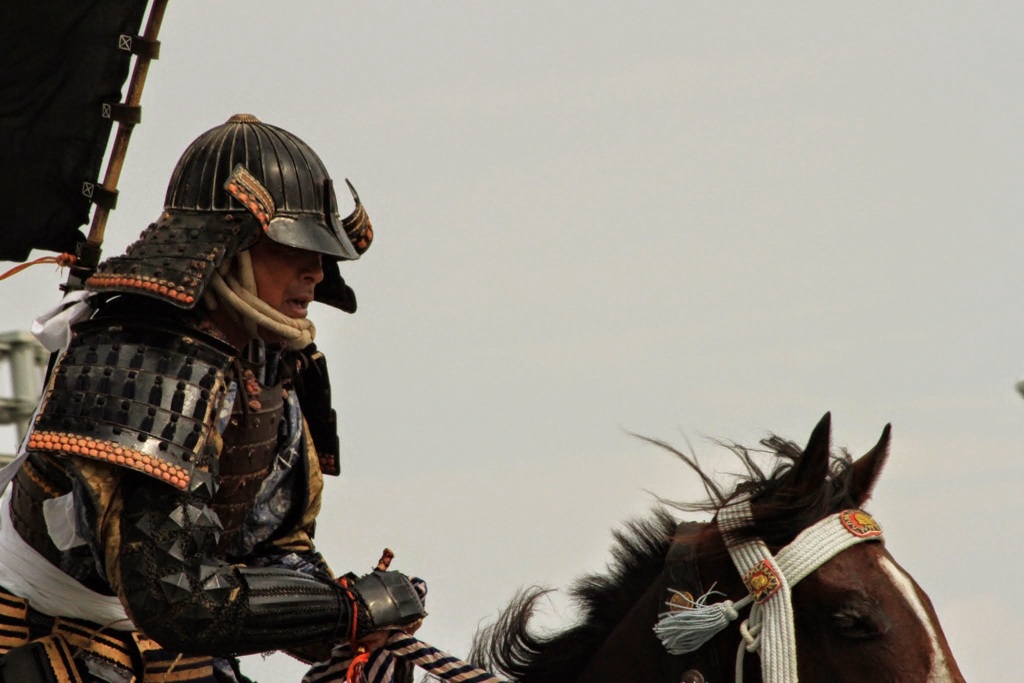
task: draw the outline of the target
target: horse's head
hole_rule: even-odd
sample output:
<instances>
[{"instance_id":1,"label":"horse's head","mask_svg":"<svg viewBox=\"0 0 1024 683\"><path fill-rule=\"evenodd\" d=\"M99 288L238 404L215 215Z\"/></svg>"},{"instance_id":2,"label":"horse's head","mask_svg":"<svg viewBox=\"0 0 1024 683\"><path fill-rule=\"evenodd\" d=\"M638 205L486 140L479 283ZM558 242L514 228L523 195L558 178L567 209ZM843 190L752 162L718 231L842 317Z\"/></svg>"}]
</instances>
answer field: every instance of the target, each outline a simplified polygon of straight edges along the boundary
<instances>
[{"instance_id":1,"label":"horse's head","mask_svg":"<svg viewBox=\"0 0 1024 683\"><path fill-rule=\"evenodd\" d=\"M955 683L963 681L927 596L890 556L874 519L862 511L888 455L890 432L887 426L876 446L858 460L832 454L829 415L817 424L805 449L773 436L763 442L775 459L776 467L765 475L748 450L733 446L750 473L728 492L704 474L689 455L673 451L703 477L710 501L680 508L714 512L713 522L676 524L664 511L617 534L616 563L605 576L588 576L573 591L584 610L582 623L560 634L538 638L525 628L538 593L523 595L476 647L483 661L521 683L618 683L624 680L663 683L733 680L737 660L743 681L822 683L900 682L905 683Z\"/></svg>"},{"instance_id":2,"label":"horse's head","mask_svg":"<svg viewBox=\"0 0 1024 683\"><path fill-rule=\"evenodd\" d=\"M911 577L894 560L881 540L856 544L830 558L821 567L793 587L792 601L799 657L800 680L837 682L894 681L940 683L963 680L928 597ZM888 455L890 430L887 425L875 447L850 465L841 461L838 469L831 467L830 420L827 414L815 429L807 445L794 464L782 491L791 491L791 500L814 500L814 490L826 492L832 501L816 510L824 516L841 508L861 509L868 500ZM768 509L775 501L764 501Z\"/></svg>"},{"instance_id":3,"label":"horse's head","mask_svg":"<svg viewBox=\"0 0 1024 683\"><path fill-rule=\"evenodd\" d=\"M794 680L782 664L765 665L766 657L784 658L789 648L769 641L786 639L786 629L770 623L772 619L791 622L800 682L860 683L864 681L948 682L963 681L930 602L918 585L891 557L872 518L862 512L889 453L890 430L887 425L875 447L855 461L833 455L830 446L830 418L827 414L818 424L803 451L775 437L765 442L783 461L770 476L761 475L744 451L742 455L752 475L729 494L713 488L718 525L704 530L702 542L693 537L682 541L703 544L692 550L702 585L689 589L707 592L711 581L737 605L757 586L780 579L787 586L737 618L707 644L717 671L711 676L724 679L741 648L758 651L762 657L746 656L743 663L746 680ZM737 526L734 505L746 500L750 514ZM753 554L746 564L735 553L737 544ZM739 577L743 566L746 584Z\"/></svg>"},{"instance_id":4,"label":"horse's head","mask_svg":"<svg viewBox=\"0 0 1024 683\"><path fill-rule=\"evenodd\" d=\"M794 589L793 600L799 656L800 681L831 681L837 683L880 681L950 683L964 680L951 653L929 599L912 578L898 565L881 545L865 544L836 556Z\"/></svg>"}]
</instances>

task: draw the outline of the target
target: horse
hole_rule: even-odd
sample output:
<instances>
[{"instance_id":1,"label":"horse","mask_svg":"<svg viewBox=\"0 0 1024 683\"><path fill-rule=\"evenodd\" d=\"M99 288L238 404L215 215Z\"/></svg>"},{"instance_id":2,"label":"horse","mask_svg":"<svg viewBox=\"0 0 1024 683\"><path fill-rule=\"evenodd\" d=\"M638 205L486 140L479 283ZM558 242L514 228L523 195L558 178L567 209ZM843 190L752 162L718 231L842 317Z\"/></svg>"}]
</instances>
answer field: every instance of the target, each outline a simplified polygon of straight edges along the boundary
<instances>
[{"instance_id":1,"label":"horse","mask_svg":"<svg viewBox=\"0 0 1024 683\"><path fill-rule=\"evenodd\" d=\"M816 683L960 683L964 681L927 595L886 550L879 526L861 508L868 499L888 456L891 430L887 424L877 444L855 462L844 449L834 454L831 447L831 414L826 414L813 430L805 448L772 434L756 450L728 443L747 469L727 491L702 470L694 458L658 440L646 440L669 449L700 475L709 500L694 504L670 504L680 510L712 513L710 523L678 522L663 504L649 518L633 521L615 533L616 543L608 573L585 576L570 591L582 614L578 624L555 634L531 633L529 621L546 590L536 587L519 592L494 624L476 633L469 659L518 683L721 683L727 680ZM755 461L767 453L775 465L768 474ZM774 581L776 590L761 603L756 596ZM736 566L743 553L750 555L743 578ZM800 572L792 569L809 555L818 555ZM822 555L821 542L835 546ZM666 647L674 644L680 654L671 654ZM745 620L741 613L749 604L751 612ZM787 631L796 642L785 643ZM761 657L742 655L757 650Z\"/></svg>"}]
</instances>

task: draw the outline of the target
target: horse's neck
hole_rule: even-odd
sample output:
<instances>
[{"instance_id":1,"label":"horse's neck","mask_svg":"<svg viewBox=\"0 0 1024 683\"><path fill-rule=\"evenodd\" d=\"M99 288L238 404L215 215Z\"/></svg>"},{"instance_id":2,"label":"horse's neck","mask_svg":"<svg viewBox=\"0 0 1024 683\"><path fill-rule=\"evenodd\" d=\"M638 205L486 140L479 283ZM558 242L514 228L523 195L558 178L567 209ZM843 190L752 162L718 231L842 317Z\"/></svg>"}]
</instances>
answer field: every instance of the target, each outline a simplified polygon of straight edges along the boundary
<instances>
[{"instance_id":1,"label":"horse's neck","mask_svg":"<svg viewBox=\"0 0 1024 683\"><path fill-rule=\"evenodd\" d=\"M648 588L641 598L611 632L599 649L590 659L585 669L575 683L621 683L625 681L638 681L664 683L678 683L682 674L688 668L682 658L669 655L654 633L653 628L659 613L665 610L665 597L670 583L664 571Z\"/></svg>"},{"instance_id":2,"label":"horse's neck","mask_svg":"<svg viewBox=\"0 0 1024 683\"><path fill-rule=\"evenodd\" d=\"M727 600L737 601L746 595L746 590L729 556L720 533L715 525L683 522L677 528L675 536L678 541L672 545L666 557L664 574L665 584L662 599L662 605L674 596L685 605L686 599L700 600L703 596L708 604ZM736 657L741 640L737 623L732 623L696 652L673 658L681 661L681 672L696 670L708 681L733 681ZM759 658L755 655L745 657L745 682L761 681ZM746 616L741 614L738 622Z\"/></svg>"},{"instance_id":3,"label":"horse's neck","mask_svg":"<svg viewBox=\"0 0 1024 683\"><path fill-rule=\"evenodd\" d=\"M670 608L667 603L677 593L689 594L695 600L712 588L736 601L745 593L717 531L706 524L680 524L676 537L686 539L672 545L667 553L663 570L595 653L576 683L619 683L633 680L655 683L678 683L686 671L699 671L707 681L723 682L732 681L736 651L740 640L737 627L730 626L697 652L680 656L670 655L652 630L659 616ZM759 672L750 669L746 681L760 681ZM710 596L709 601L724 599L720 596Z\"/></svg>"},{"instance_id":4,"label":"horse's neck","mask_svg":"<svg viewBox=\"0 0 1024 683\"><path fill-rule=\"evenodd\" d=\"M685 539L672 547L667 558L666 571L672 578L671 590L684 591L694 600L704 600L711 603L726 599L737 600L743 595L742 583L733 568L720 533L714 524L701 525L700 531L696 531L681 524L677 530L677 538ZM689 669L697 670L708 680L732 681L733 677L734 659L739 640L738 631L732 627L727 628L689 657ZM686 535L695 540L686 544Z\"/></svg>"}]
</instances>

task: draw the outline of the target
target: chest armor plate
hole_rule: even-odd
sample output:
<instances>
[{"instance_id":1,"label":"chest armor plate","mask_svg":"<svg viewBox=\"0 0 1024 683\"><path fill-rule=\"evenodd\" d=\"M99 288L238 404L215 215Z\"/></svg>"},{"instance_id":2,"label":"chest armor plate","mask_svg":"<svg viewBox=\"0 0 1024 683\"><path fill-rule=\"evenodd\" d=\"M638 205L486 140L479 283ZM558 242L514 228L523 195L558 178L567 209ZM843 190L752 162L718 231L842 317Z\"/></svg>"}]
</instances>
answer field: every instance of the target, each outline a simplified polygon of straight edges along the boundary
<instances>
[{"instance_id":1,"label":"chest armor plate","mask_svg":"<svg viewBox=\"0 0 1024 683\"><path fill-rule=\"evenodd\" d=\"M251 378L241 380L229 422L223 434L223 446L219 460L219 487L212 504L224 527L220 543L220 549L228 553L234 547L247 513L251 509L263 482L272 469L284 427L284 408L283 391L280 384L266 388Z\"/></svg>"}]
</instances>

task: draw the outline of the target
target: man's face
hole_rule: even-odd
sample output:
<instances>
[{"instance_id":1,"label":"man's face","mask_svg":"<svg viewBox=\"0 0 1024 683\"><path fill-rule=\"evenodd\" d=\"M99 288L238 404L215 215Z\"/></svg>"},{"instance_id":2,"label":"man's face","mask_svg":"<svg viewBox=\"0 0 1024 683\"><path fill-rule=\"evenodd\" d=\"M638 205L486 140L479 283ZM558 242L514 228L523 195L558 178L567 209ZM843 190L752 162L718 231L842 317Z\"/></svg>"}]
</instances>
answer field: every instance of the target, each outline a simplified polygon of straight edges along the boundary
<instances>
[{"instance_id":1,"label":"man's face","mask_svg":"<svg viewBox=\"0 0 1024 683\"><path fill-rule=\"evenodd\" d=\"M250 250L253 271L259 298L281 313L292 318L306 318L309 303L313 300L315 286L324 278L320 254L279 244L268 238L263 237Z\"/></svg>"}]
</instances>

